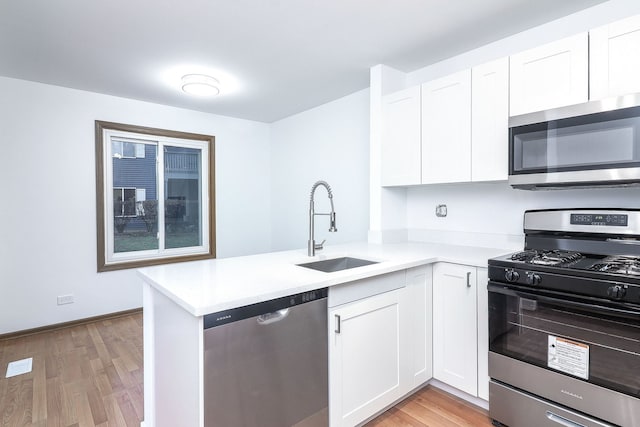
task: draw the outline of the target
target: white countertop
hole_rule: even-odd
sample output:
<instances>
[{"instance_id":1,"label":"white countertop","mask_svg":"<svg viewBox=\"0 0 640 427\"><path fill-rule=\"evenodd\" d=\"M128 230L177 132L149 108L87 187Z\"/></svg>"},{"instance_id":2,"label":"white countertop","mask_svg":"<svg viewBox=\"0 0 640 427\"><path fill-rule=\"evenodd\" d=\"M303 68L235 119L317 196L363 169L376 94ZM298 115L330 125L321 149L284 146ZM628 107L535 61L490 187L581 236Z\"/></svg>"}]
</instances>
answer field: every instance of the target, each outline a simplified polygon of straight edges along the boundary
<instances>
[{"instance_id":1,"label":"white countertop","mask_svg":"<svg viewBox=\"0 0 640 427\"><path fill-rule=\"evenodd\" d=\"M487 259L511 252L507 249L486 248L424 243L378 244L361 243L329 246L313 257L308 257L305 249L270 253L248 256L170 264L139 269L138 274L149 284L195 316L202 316L207 314L320 288L348 282L439 261L486 267ZM329 273L317 271L295 265L335 257L348 256L380 262L371 265Z\"/></svg>"}]
</instances>

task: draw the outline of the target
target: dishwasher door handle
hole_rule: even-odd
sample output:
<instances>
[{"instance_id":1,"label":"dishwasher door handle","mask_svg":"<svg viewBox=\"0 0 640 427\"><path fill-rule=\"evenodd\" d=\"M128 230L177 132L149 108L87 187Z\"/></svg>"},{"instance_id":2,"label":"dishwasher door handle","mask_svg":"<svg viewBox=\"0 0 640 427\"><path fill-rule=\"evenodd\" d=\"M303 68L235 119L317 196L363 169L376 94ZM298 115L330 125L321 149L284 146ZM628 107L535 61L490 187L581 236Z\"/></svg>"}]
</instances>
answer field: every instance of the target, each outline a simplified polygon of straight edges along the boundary
<instances>
[{"instance_id":1,"label":"dishwasher door handle","mask_svg":"<svg viewBox=\"0 0 640 427\"><path fill-rule=\"evenodd\" d=\"M281 321L287 317L289 313L289 308L283 309L273 312L264 314L257 317L257 323L260 325L266 325Z\"/></svg>"}]
</instances>

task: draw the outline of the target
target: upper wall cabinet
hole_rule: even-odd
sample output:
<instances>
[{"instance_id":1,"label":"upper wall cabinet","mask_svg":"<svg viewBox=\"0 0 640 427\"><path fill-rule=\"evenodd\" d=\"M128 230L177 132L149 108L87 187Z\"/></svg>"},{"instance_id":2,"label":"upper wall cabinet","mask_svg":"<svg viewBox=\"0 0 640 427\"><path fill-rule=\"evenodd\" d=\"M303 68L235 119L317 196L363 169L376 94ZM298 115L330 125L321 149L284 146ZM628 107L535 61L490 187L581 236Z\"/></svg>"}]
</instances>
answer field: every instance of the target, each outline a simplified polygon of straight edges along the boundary
<instances>
[{"instance_id":1,"label":"upper wall cabinet","mask_svg":"<svg viewBox=\"0 0 640 427\"><path fill-rule=\"evenodd\" d=\"M383 123L381 159L381 181L384 186L421 184L421 149L420 145L421 119L420 110L421 106L420 87L415 86L383 97L382 103L383 107Z\"/></svg>"},{"instance_id":2,"label":"upper wall cabinet","mask_svg":"<svg viewBox=\"0 0 640 427\"><path fill-rule=\"evenodd\" d=\"M600 99L608 97L640 92L640 16L634 16L590 31L590 99Z\"/></svg>"},{"instance_id":3,"label":"upper wall cabinet","mask_svg":"<svg viewBox=\"0 0 640 427\"><path fill-rule=\"evenodd\" d=\"M531 49L514 55L510 57L510 112L511 116L585 102L588 100L588 33L582 33L577 35Z\"/></svg>"},{"instance_id":4,"label":"upper wall cabinet","mask_svg":"<svg viewBox=\"0 0 640 427\"><path fill-rule=\"evenodd\" d=\"M471 70L466 70L435 80L422 84L422 184L435 183L463 182L471 180Z\"/></svg>"},{"instance_id":5,"label":"upper wall cabinet","mask_svg":"<svg viewBox=\"0 0 640 427\"><path fill-rule=\"evenodd\" d=\"M472 126L471 163L471 175L472 181L487 181L506 180L508 176L508 128L509 106L509 63L507 57L472 68L472 75L471 120Z\"/></svg>"},{"instance_id":6,"label":"upper wall cabinet","mask_svg":"<svg viewBox=\"0 0 640 427\"><path fill-rule=\"evenodd\" d=\"M509 97L508 74L508 57L497 60L432 81L384 96L383 101L383 118L381 180L383 186L395 186L440 183L507 180L507 172Z\"/></svg>"}]
</instances>

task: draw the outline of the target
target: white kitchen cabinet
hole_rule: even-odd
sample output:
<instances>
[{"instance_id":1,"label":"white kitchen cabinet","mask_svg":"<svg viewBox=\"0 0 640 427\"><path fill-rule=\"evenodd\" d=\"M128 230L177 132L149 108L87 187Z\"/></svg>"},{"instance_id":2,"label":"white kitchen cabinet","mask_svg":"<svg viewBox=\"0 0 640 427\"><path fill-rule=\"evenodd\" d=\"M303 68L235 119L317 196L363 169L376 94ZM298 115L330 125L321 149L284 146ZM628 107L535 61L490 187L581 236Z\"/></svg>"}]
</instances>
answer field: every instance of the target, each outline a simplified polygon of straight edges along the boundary
<instances>
[{"instance_id":1,"label":"white kitchen cabinet","mask_svg":"<svg viewBox=\"0 0 640 427\"><path fill-rule=\"evenodd\" d=\"M509 61L506 57L472 68L471 124L471 181L487 181L508 180L508 129L509 107Z\"/></svg>"},{"instance_id":2,"label":"white kitchen cabinet","mask_svg":"<svg viewBox=\"0 0 640 427\"><path fill-rule=\"evenodd\" d=\"M332 427L356 425L400 398L404 393L401 382L401 368L408 363L401 358L407 354L401 326L401 303L405 289L401 288L330 309L329 314L329 345L330 423Z\"/></svg>"},{"instance_id":3,"label":"white kitchen cabinet","mask_svg":"<svg viewBox=\"0 0 640 427\"><path fill-rule=\"evenodd\" d=\"M407 283L405 295L407 299L406 312L409 324L409 357L410 363L408 371L408 391L421 385L432 378L432 265L407 269L406 278Z\"/></svg>"},{"instance_id":4,"label":"white kitchen cabinet","mask_svg":"<svg viewBox=\"0 0 640 427\"><path fill-rule=\"evenodd\" d=\"M469 69L422 84L422 184L436 183L465 182L471 181L471 70Z\"/></svg>"},{"instance_id":5,"label":"white kitchen cabinet","mask_svg":"<svg viewBox=\"0 0 640 427\"><path fill-rule=\"evenodd\" d=\"M462 265L443 263L438 263L434 266L433 275L433 361L434 377L439 380L471 395L476 396L478 391L478 367L477 356L478 352L477 305L476 297L477 293L477 277L476 268Z\"/></svg>"},{"instance_id":6,"label":"white kitchen cabinet","mask_svg":"<svg viewBox=\"0 0 640 427\"><path fill-rule=\"evenodd\" d=\"M489 331L488 324L488 292L487 288L488 280L488 268L477 268L477 314L478 336L478 391L477 396L485 400L489 401L489 382L490 378L488 372Z\"/></svg>"},{"instance_id":7,"label":"white kitchen cabinet","mask_svg":"<svg viewBox=\"0 0 640 427\"><path fill-rule=\"evenodd\" d=\"M381 163L381 182L383 186L406 185L421 184L421 116L420 111L421 105L420 86L415 86L382 97L383 113Z\"/></svg>"},{"instance_id":8,"label":"white kitchen cabinet","mask_svg":"<svg viewBox=\"0 0 640 427\"><path fill-rule=\"evenodd\" d=\"M640 14L593 30L589 32L590 56L590 98L595 100L608 97L640 92Z\"/></svg>"},{"instance_id":9,"label":"white kitchen cabinet","mask_svg":"<svg viewBox=\"0 0 640 427\"><path fill-rule=\"evenodd\" d=\"M510 115L512 116L584 102L588 101L588 76L589 72L588 49L588 33L581 33L574 36L543 45L511 56L510 61Z\"/></svg>"}]
</instances>

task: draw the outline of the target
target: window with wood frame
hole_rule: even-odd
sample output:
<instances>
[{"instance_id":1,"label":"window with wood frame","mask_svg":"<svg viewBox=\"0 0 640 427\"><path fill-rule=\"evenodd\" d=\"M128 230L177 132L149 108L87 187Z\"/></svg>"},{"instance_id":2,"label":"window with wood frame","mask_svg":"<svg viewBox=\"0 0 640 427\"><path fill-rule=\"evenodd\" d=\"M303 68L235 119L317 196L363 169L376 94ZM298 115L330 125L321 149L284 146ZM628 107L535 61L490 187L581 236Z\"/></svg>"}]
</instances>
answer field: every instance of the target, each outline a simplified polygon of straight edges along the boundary
<instances>
[{"instance_id":1,"label":"window with wood frame","mask_svg":"<svg viewBox=\"0 0 640 427\"><path fill-rule=\"evenodd\" d=\"M96 139L97 247L97 271L104 271L215 257L214 136L203 135L115 123L95 121Z\"/></svg>"}]
</instances>

